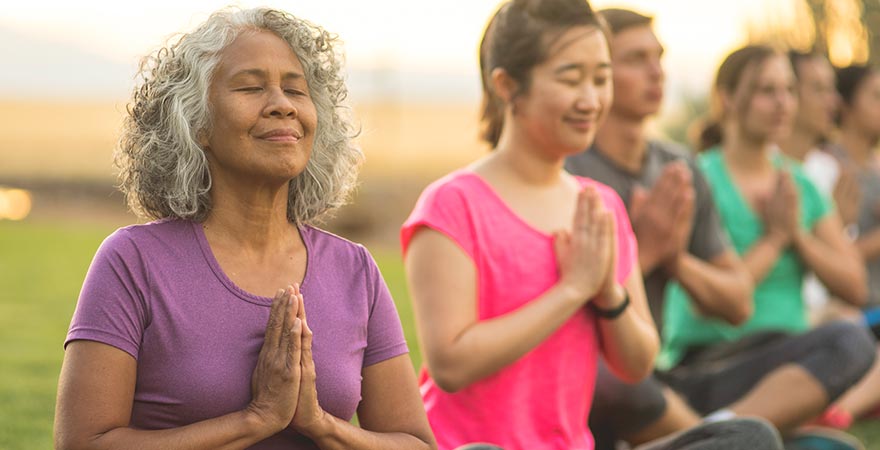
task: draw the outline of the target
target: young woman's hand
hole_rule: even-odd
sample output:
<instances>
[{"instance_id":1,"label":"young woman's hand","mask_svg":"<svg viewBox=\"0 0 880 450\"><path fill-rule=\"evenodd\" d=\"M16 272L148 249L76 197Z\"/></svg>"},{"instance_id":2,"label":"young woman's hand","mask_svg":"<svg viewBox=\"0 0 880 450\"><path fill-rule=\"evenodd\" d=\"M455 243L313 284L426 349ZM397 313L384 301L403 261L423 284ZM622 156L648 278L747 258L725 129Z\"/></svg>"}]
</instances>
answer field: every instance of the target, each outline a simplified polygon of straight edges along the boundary
<instances>
[{"instance_id":1,"label":"young woman's hand","mask_svg":"<svg viewBox=\"0 0 880 450\"><path fill-rule=\"evenodd\" d=\"M609 212L608 216L609 218L610 238L607 265L607 271L598 295L592 300L599 307L605 309L612 309L620 305L624 300L626 293L623 287L617 280L618 250L618 245L616 225L614 218Z\"/></svg>"},{"instance_id":2,"label":"young woman's hand","mask_svg":"<svg viewBox=\"0 0 880 450\"><path fill-rule=\"evenodd\" d=\"M554 243L560 271L560 283L570 288L584 303L596 296L607 282L609 272L613 270L611 261L616 259L614 224L612 214L604 206L597 190L591 186L587 186L578 195L572 230L559 232L555 236Z\"/></svg>"},{"instance_id":3,"label":"young woman's hand","mask_svg":"<svg viewBox=\"0 0 880 450\"><path fill-rule=\"evenodd\" d=\"M790 174L779 170L775 187L769 198L762 200L762 213L765 229L765 234L777 239L787 246L796 236L799 230L799 200L796 188Z\"/></svg>"}]
</instances>

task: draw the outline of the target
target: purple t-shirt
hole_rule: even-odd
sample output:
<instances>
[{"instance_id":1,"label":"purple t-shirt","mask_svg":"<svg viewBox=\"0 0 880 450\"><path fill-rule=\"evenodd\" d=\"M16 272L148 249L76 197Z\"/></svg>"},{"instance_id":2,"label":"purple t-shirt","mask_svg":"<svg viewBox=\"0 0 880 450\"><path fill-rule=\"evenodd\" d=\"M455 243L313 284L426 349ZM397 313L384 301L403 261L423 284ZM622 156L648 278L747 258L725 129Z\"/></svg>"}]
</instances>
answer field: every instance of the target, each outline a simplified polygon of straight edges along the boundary
<instances>
[{"instance_id":1,"label":"purple t-shirt","mask_svg":"<svg viewBox=\"0 0 880 450\"><path fill-rule=\"evenodd\" d=\"M272 299L244 292L225 275L213 255L199 223L179 220L166 220L123 228L108 237L98 250L84 282L65 344L80 339L102 342L131 354L137 361L137 377L131 421L133 428L152 429L177 427L240 410L251 401L251 378L263 341ZM364 247L307 225L299 229L308 253L307 270L301 287L310 326L314 332L313 351L316 369L319 404L328 412L346 421L351 420L361 399L362 368L408 352L394 304L377 266ZM252 447L256 449L296 449L317 448L309 441L289 428Z\"/></svg>"}]
</instances>

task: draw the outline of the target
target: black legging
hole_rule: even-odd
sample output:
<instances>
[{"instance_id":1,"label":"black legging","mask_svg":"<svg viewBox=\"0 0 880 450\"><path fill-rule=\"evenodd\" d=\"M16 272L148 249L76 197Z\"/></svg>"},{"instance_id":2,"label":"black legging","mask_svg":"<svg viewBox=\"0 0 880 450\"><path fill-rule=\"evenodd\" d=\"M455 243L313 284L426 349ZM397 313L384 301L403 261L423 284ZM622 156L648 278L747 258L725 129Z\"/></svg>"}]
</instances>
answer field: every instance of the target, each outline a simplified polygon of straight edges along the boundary
<instances>
[{"instance_id":1,"label":"black legging","mask_svg":"<svg viewBox=\"0 0 880 450\"><path fill-rule=\"evenodd\" d=\"M635 384L625 383L610 371L603 359L600 358L598 365L595 390L589 418L589 425L595 441L595 450L615 450L617 440L633 436L661 418L667 407L663 384L652 375Z\"/></svg>"},{"instance_id":2,"label":"black legging","mask_svg":"<svg viewBox=\"0 0 880 450\"><path fill-rule=\"evenodd\" d=\"M729 420L701 424L687 430L659 440L637 447L636 450L782 450L783 446L779 435L775 428L763 419L751 418L737 418Z\"/></svg>"},{"instance_id":3,"label":"black legging","mask_svg":"<svg viewBox=\"0 0 880 450\"><path fill-rule=\"evenodd\" d=\"M751 418L739 418L718 422L701 424L692 428L662 439L640 446L635 450L782 450L782 445L778 432L767 422L761 419ZM515 450L506 449L490 444L470 444L456 448L456 450Z\"/></svg>"},{"instance_id":4,"label":"black legging","mask_svg":"<svg viewBox=\"0 0 880 450\"><path fill-rule=\"evenodd\" d=\"M769 373L786 364L798 364L811 374L824 389L831 403L860 380L873 364L876 350L876 342L863 326L841 321L828 324L799 335L791 335L774 332L758 333L733 343L719 344L711 347L691 350L677 367L659 376L687 399L693 408L703 415L730 405L741 398Z\"/></svg>"}]
</instances>

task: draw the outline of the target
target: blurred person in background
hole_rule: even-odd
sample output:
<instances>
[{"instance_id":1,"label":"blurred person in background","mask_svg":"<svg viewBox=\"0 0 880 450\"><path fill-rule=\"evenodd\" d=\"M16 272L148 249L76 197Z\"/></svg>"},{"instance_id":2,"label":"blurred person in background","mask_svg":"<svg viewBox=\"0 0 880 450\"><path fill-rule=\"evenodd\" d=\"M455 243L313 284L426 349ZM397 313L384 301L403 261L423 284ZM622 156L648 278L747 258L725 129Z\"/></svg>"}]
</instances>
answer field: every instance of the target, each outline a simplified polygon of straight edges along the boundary
<instances>
[{"instance_id":1,"label":"blurred person in background","mask_svg":"<svg viewBox=\"0 0 880 450\"><path fill-rule=\"evenodd\" d=\"M58 449L427 449L436 447L420 398L397 312L379 271L366 249L311 225L324 213L342 204L354 183L361 154L352 141L354 131L342 104L346 92L333 35L290 14L270 9L228 10L215 13L196 29L146 59L129 109L117 157L123 190L132 209L155 222L121 228L104 241L89 268L67 336L56 409L55 444ZM358 426L350 423L357 412Z\"/></svg>"},{"instance_id":2,"label":"blurred person in background","mask_svg":"<svg viewBox=\"0 0 880 450\"><path fill-rule=\"evenodd\" d=\"M859 201L859 192L856 173L851 169L843 170L836 158L827 151L827 144L832 132L840 101L835 84L836 77L832 66L824 55L817 53L804 53L791 50L788 54L796 79L796 90L798 104L791 133L779 142L780 149L790 158L801 163L804 172L825 197L833 200L845 228L849 230L856 218ZM811 322L818 323L842 317L852 308L843 302L834 301L814 273L808 273L804 285L804 296Z\"/></svg>"},{"instance_id":3,"label":"blurred person in background","mask_svg":"<svg viewBox=\"0 0 880 450\"><path fill-rule=\"evenodd\" d=\"M857 306L864 303L866 296L864 267L854 258L844 235L840 218L799 167L775 151L776 143L789 133L797 104L794 75L786 55L767 46L752 45L735 50L721 63L714 86L713 117L717 122L706 130L703 141L716 143L699 156L698 165L709 185L722 223L755 283L753 316L741 325L729 325L701 314L682 287L674 283L667 292L661 368L666 370L663 377L702 414L725 408L735 414L756 414L769 420L787 435L814 418L862 378L874 361L874 341L864 328L848 322L835 322L809 330L802 293L803 275L811 269L834 295Z\"/></svg>"},{"instance_id":4,"label":"blurred person in background","mask_svg":"<svg viewBox=\"0 0 880 450\"><path fill-rule=\"evenodd\" d=\"M647 299L655 322L661 330L664 292L669 279L680 281L692 295L693 306L706 315L734 325L746 322L752 310L752 281L721 226L707 185L686 149L672 143L648 138L647 121L658 113L662 103L665 75L662 65L663 48L652 28L653 18L626 9L607 9L601 11L612 32L610 45L613 71L614 97L608 117L598 131L595 143L588 151L568 157L565 168L571 173L592 178L613 188L624 199L638 244L640 270L644 273ZM635 385L620 380L600 362L596 393L591 411L590 425L596 436L597 448L612 449L618 439L640 444L696 425L702 420L680 397L653 376Z\"/></svg>"},{"instance_id":5,"label":"blurred person in background","mask_svg":"<svg viewBox=\"0 0 880 450\"><path fill-rule=\"evenodd\" d=\"M880 307L880 226L880 168L876 155L877 144L880 140L880 70L872 67L856 65L837 70L837 87L842 103L839 115L839 130L830 146L830 152L836 157L842 166L854 172L857 176L860 200L852 221L855 225L856 245L868 268L868 292L867 307Z\"/></svg>"},{"instance_id":6,"label":"blurred person in background","mask_svg":"<svg viewBox=\"0 0 880 450\"><path fill-rule=\"evenodd\" d=\"M837 92L842 100L838 118L839 129L828 149L845 172L855 174L859 200L852 222L854 228L850 235L854 238L861 262L866 265L868 273L866 283L868 299L861 312L855 315L857 321L866 324L876 336L880 335L880 165L875 155L880 136L880 70L870 66L854 65L837 70ZM880 364L875 364L865 378L823 414L822 423L840 428L847 428L854 420L872 412L876 413L880 402Z\"/></svg>"}]
</instances>

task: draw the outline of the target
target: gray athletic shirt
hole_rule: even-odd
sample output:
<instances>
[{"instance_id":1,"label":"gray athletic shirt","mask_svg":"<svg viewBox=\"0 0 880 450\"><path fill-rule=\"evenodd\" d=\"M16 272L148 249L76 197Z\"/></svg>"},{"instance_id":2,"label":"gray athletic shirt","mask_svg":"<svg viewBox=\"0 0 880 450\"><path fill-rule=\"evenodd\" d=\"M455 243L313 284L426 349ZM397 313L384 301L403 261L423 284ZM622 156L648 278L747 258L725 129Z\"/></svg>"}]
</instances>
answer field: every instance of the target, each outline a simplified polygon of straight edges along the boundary
<instances>
[{"instance_id":1,"label":"gray athletic shirt","mask_svg":"<svg viewBox=\"0 0 880 450\"><path fill-rule=\"evenodd\" d=\"M695 195L694 223L688 248L689 253L703 260L709 261L730 247L729 238L721 225L708 185L686 149L670 142L648 141L641 173L632 173L617 165L598 150L595 145L587 151L568 157L565 166L566 170L573 174L592 178L613 188L623 200L629 212L632 193L635 184L649 189L661 175L663 167L668 163L679 160L685 160L692 172ZM663 270L658 268L651 272L644 274L647 299L654 319L658 329L662 329L662 311L665 288L669 278Z\"/></svg>"},{"instance_id":2,"label":"gray athletic shirt","mask_svg":"<svg viewBox=\"0 0 880 450\"><path fill-rule=\"evenodd\" d=\"M861 196L857 223L859 236L863 237L880 227L880 169L873 167L858 170L858 182ZM880 258L875 258L867 263L869 296L867 307L875 307L880 306ZM843 164L856 166L844 149L838 146L832 145L827 150Z\"/></svg>"}]
</instances>

